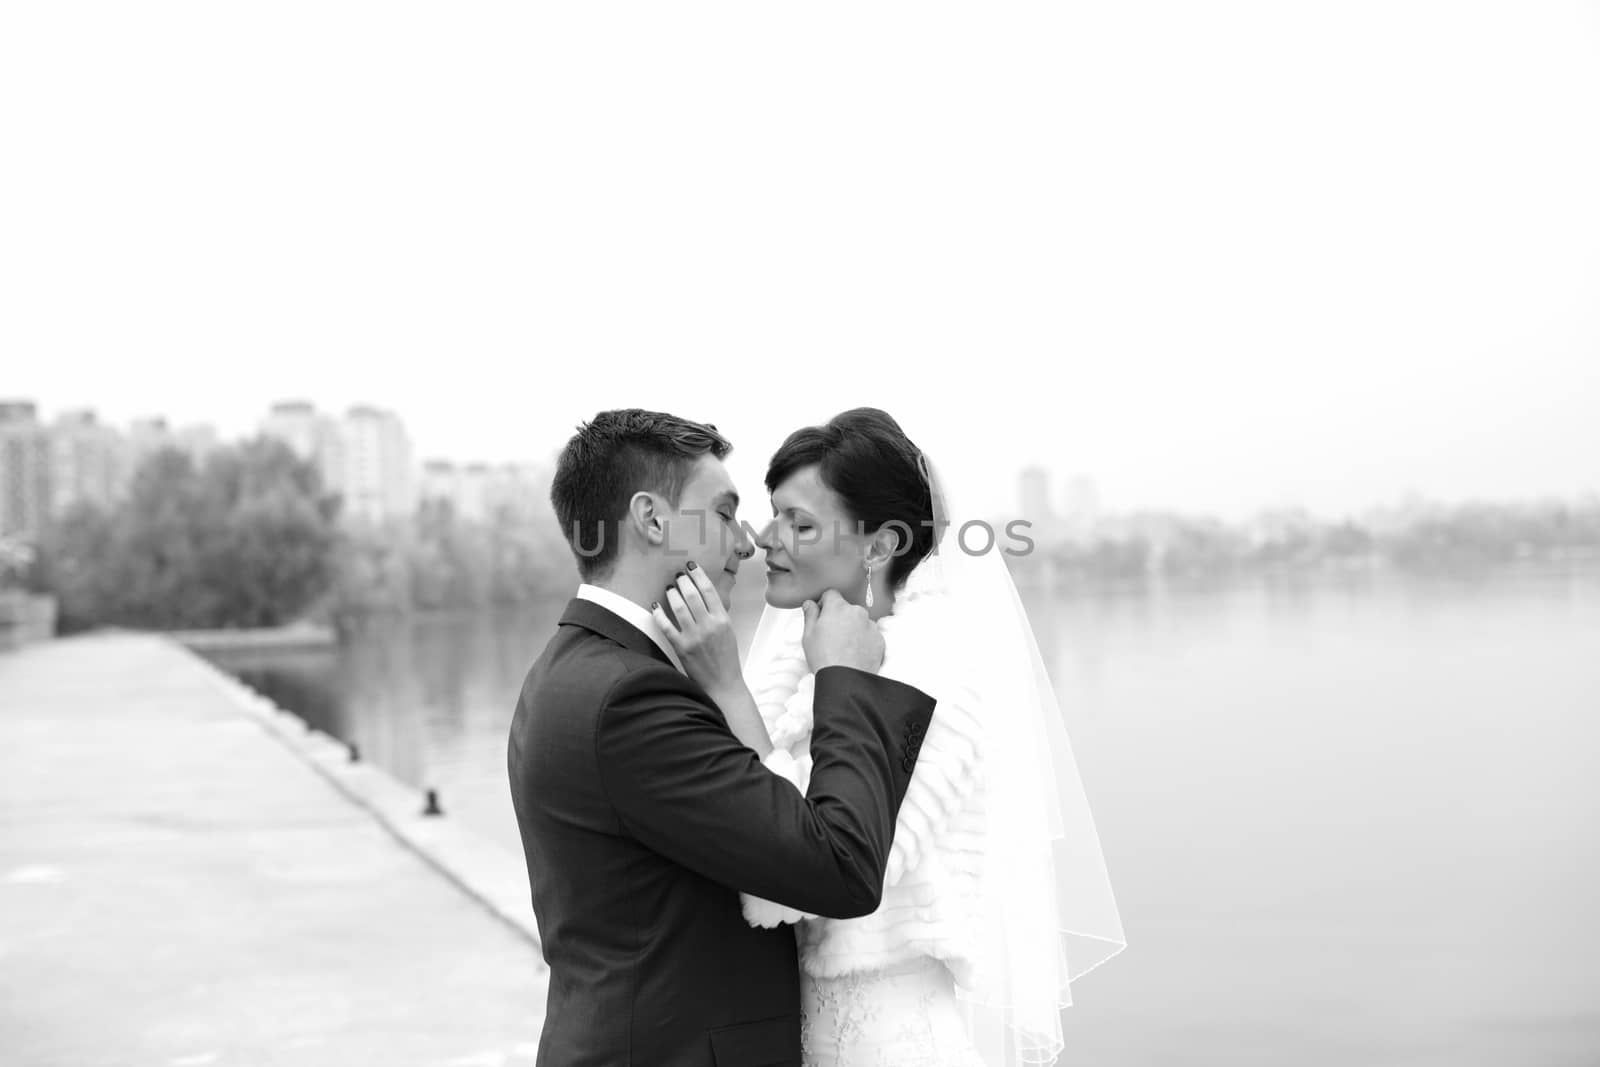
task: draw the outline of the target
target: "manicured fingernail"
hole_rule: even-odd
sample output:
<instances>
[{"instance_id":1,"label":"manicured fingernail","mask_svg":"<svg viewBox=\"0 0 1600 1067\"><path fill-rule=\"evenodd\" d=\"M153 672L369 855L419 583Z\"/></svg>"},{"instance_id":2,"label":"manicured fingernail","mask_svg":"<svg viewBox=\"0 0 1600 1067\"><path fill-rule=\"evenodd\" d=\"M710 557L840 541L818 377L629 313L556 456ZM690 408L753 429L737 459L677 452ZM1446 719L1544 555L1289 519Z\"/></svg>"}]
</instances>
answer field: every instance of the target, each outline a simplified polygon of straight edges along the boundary
<instances>
[{"instance_id":1,"label":"manicured fingernail","mask_svg":"<svg viewBox=\"0 0 1600 1067\"><path fill-rule=\"evenodd\" d=\"M652 612L660 609L660 602L652 602Z\"/></svg>"},{"instance_id":2,"label":"manicured fingernail","mask_svg":"<svg viewBox=\"0 0 1600 1067\"><path fill-rule=\"evenodd\" d=\"M693 570L696 568L696 564L693 560L686 563L687 570Z\"/></svg>"}]
</instances>

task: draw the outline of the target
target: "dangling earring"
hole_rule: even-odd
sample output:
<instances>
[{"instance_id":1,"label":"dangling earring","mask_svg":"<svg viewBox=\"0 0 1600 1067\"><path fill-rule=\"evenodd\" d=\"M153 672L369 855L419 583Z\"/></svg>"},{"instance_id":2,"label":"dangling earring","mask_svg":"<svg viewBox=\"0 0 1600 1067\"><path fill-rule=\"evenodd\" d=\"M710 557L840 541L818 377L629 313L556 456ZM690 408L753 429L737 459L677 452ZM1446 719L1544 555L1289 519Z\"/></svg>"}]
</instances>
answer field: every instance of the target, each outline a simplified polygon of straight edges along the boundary
<instances>
[{"instance_id":1,"label":"dangling earring","mask_svg":"<svg viewBox=\"0 0 1600 1067\"><path fill-rule=\"evenodd\" d=\"M872 567L869 561L865 565L867 580L865 595L865 607L870 610L874 604L873 592L871 583L872 579Z\"/></svg>"}]
</instances>

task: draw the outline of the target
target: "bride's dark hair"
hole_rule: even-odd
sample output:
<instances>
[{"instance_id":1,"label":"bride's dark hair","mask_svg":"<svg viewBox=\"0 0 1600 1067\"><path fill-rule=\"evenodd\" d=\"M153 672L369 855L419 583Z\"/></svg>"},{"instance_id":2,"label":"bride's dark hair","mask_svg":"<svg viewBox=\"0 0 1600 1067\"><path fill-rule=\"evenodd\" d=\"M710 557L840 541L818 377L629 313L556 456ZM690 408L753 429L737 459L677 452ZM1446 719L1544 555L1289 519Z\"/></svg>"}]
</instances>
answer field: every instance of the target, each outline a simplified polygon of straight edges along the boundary
<instances>
[{"instance_id":1,"label":"bride's dark hair","mask_svg":"<svg viewBox=\"0 0 1600 1067\"><path fill-rule=\"evenodd\" d=\"M892 417L880 409L864 407L840 413L821 426L804 427L791 433L770 460L765 479L769 495L799 469L816 464L822 483L839 497L852 518L869 535L891 523L899 541L887 574L890 587L898 587L934 546L934 516L931 492L919 450Z\"/></svg>"}]
</instances>

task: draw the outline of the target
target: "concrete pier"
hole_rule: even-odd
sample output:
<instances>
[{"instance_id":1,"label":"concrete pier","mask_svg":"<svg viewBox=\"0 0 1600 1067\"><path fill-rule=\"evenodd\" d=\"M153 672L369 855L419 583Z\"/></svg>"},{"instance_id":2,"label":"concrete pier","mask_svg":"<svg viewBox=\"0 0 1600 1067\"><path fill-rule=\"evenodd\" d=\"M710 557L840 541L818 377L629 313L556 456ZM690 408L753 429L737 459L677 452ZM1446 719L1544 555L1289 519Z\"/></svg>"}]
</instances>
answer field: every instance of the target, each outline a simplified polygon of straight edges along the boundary
<instances>
[{"instance_id":1,"label":"concrete pier","mask_svg":"<svg viewBox=\"0 0 1600 1067\"><path fill-rule=\"evenodd\" d=\"M154 636L108 635L53 641L0 654L0 1063L29 1067L282 1065L512 1067L532 1064L542 1020L545 972L533 937L504 916L507 863L440 830L401 789L368 768L334 772L276 734L270 718L240 699L211 666L169 641ZM408 809L375 814L368 799L402 797ZM451 853L462 855L468 877L445 876ZM486 870L500 883L485 893L471 888ZM437 837L446 858L419 852Z\"/></svg>"}]
</instances>

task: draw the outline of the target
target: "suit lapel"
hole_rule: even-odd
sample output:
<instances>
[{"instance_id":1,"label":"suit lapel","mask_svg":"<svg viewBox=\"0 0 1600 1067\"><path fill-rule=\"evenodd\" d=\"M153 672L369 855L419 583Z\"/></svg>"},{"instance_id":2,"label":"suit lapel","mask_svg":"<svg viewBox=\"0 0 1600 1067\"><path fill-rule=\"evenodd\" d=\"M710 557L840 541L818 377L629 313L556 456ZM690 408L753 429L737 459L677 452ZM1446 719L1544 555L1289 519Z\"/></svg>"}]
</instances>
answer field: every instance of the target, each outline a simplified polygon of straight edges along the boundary
<instances>
[{"instance_id":1,"label":"suit lapel","mask_svg":"<svg viewBox=\"0 0 1600 1067\"><path fill-rule=\"evenodd\" d=\"M636 627L609 610L589 600L574 597L569 603L558 625L574 625L595 633L639 654L651 657L670 667L671 661L654 641Z\"/></svg>"}]
</instances>

